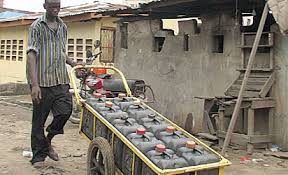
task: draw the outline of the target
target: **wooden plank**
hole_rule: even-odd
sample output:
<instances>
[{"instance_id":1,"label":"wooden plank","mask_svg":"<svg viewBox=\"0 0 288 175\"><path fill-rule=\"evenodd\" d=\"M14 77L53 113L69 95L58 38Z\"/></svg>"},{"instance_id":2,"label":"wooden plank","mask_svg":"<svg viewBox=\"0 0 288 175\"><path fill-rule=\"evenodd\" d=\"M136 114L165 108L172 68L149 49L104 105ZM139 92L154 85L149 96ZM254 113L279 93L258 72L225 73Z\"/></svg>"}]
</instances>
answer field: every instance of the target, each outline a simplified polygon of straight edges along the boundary
<instances>
[{"instance_id":1,"label":"wooden plank","mask_svg":"<svg viewBox=\"0 0 288 175\"><path fill-rule=\"evenodd\" d=\"M249 137L250 138L254 135L255 125L255 111L253 109L249 108L248 111L248 130L247 134ZM247 145L247 150L248 154L252 154L254 150L254 146L253 146L250 141Z\"/></svg>"},{"instance_id":2,"label":"wooden plank","mask_svg":"<svg viewBox=\"0 0 288 175\"><path fill-rule=\"evenodd\" d=\"M266 96L270 90L273 84L274 84L275 78L275 74L273 73L267 81L264 86L260 93L260 97L265 98L263 97L267 97Z\"/></svg>"},{"instance_id":3,"label":"wooden plank","mask_svg":"<svg viewBox=\"0 0 288 175\"><path fill-rule=\"evenodd\" d=\"M269 72L253 72L255 73L251 73L249 77L250 78L267 78L268 79L271 75L271 73ZM244 76L244 75L242 72L239 77L243 78Z\"/></svg>"},{"instance_id":4,"label":"wooden plank","mask_svg":"<svg viewBox=\"0 0 288 175\"><path fill-rule=\"evenodd\" d=\"M0 24L0 28L12 27L17 26L21 26L30 25L36 20L23 19L21 20L13 21L1 22Z\"/></svg>"},{"instance_id":5,"label":"wooden plank","mask_svg":"<svg viewBox=\"0 0 288 175\"><path fill-rule=\"evenodd\" d=\"M255 91L260 92L262 90L263 86L261 85L247 85L245 88L246 91ZM232 85L229 89L230 90L240 90L241 89L241 85L237 84Z\"/></svg>"},{"instance_id":6,"label":"wooden plank","mask_svg":"<svg viewBox=\"0 0 288 175\"><path fill-rule=\"evenodd\" d=\"M244 133L247 134L248 130L248 109L243 109L243 117L244 125L243 123Z\"/></svg>"},{"instance_id":7,"label":"wooden plank","mask_svg":"<svg viewBox=\"0 0 288 175\"><path fill-rule=\"evenodd\" d=\"M272 108L276 106L276 104L275 100L261 100L263 101L258 100L256 101L252 101L252 103L251 108L254 109L268 108Z\"/></svg>"},{"instance_id":8,"label":"wooden plank","mask_svg":"<svg viewBox=\"0 0 288 175\"><path fill-rule=\"evenodd\" d=\"M212 134L216 134L216 132L213 125L209 115L207 111L204 111L204 118L208 127L208 129L211 135Z\"/></svg>"},{"instance_id":9,"label":"wooden plank","mask_svg":"<svg viewBox=\"0 0 288 175\"><path fill-rule=\"evenodd\" d=\"M288 152L268 152L263 155L268 156L273 156L278 158L287 159L288 159Z\"/></svg>"},{"instance_id":10,"label":"wooden plank","mask_svg":"<svg viewBox=\"0 0 288 175\"><path fill-rule=\"evenodd\" d=\"M267 81L252 81L248 80L247 83L247 85L260 85L264 86L266 82ZM234 83L237 84L241 85L243 81L242 80L238 80Z\"/></svg>"},{"instance_id":11,"label":"wooden plank","mask_svg":"<svg viewBox=\"0 0 288 175\"><path fill-rule=\"evenodd\" d=\"M232 82L224 92L225 96L226 94L226 93L230 88L232 85L236 84L236 83L239 78L239 77L234 81Z\"/></svg>"},{"instance_id":12,"label":"wooden plank","mask_svg":"<svg viewBox=\"0 0 288 175\"><path fill-rule=\"evenodd\" d=\"M272 135L251 135L253 136L249 136L248 142L253 144L254 143L271 143L272 141Z\"/></svg>"},{"instance_id":13,"label":"wooden plank","mask_svg":"<svg viewBox=\"0 0 288 175\"><path fill-rule=\"evenodd\" d=\"M248 142L249 137L247 135L235 133L232 133L231 136L231 142L235 144L240 145L246 146ZM222 132L224 131L220 132L220 130L217 134L218 137L221 138L226 138L226 132Z\"/></svg>"},{"instance_id":14,"label":"wooden plank","mask_svg":"<svg viewBox=\"0 0 288 175\"><path fill-rule=\"evenodd\" d=\"M243 97L246 98L259 97L259 92L251 91L244 91L243 93ZM239 91L235 90L230 90L224 94L227 95L237 97L239 95Z\"/></svg>"},{"instance_id":15,"label":"wooden plank","mask_svg":"<svg viewBox=\"0 0 288 175\"><path fill-rule=\"evenodd\" d=\"M251 71L264 72L270 72L274 70L271 68L252 68ZM236 69L237 71L244 72L246 71L246 68L242 68L240 69Z\"/></svg>"},{"instance_id":16,"label":"wooden plank","mask_svg":"<svg viewBox=\"0 0 288 175\"><path fill-rule=\"evenodd\" d=\"M225 122L224 117L224 109L222 110L219 109L219 130L221 131L225 131L225 127L224 120Z\"/></svg>"},{"instance_id":17,"label":"wooden plank","mask_svg":"<svg viewBox=\"0 0 288 175\"><path fill-rule=\"evenodd\" d=\"M248 81L252 81L261 82L263 82L261 81L265 82L271 77L250 77L249 76ZM243 80L243 77L239 77L238 81L239 80Z\"/></svg>"},{"instance_id":18,"label":"wooden plank","mask_svg":"<svg viewBox=\"0 0 288 175\"><path fill-rule=\"evenodd\" d=\"M272 135L274 130L274 117L275 109L274 108L270 108L269 111L269 125L268 123L269 130L269 134Z\"/></svg>"},{"instance_id":19,"label":"wooden plank","mask_svg":"<svg viewBox=\"0 0 288 175\"><path fill-rule=\"evenodd\" d=\"M215 136L208 133L198 133L197 135L203 138L204 138L215 141L218 140L218 137Z\"/></svg>"},{"instance_id":20,"label":"wooden plank","mask_svg":"<svg viewBox=\"0 0 288 175\"><path fill-rule=\"evenodd\" d=\"M254 135L255 120L255 114L254 110L249 108L248 111L248 136L250 136L250 137Z\"/></svg>"}]
</instances>

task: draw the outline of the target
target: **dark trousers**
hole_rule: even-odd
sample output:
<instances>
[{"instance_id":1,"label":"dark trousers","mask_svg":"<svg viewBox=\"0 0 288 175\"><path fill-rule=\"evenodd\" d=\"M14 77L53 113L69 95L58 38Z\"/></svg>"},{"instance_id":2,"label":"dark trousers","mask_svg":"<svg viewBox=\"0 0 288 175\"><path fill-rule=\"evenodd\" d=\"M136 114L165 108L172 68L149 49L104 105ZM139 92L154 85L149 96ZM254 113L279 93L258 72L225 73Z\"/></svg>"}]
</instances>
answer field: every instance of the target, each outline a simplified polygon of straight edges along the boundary
<instances>
[{"instance_id":1,"label":"dark trousers","mask_svg":"<svg viewBox=\"0 0 288 175\"><path fill-rule=\"evenodd\" d=\"M31 135L31 145L33 156L31 162L32 164L39 161L43 161L46 158L49 151L49 144L45 135L44 129L45 123L50 112L51 111L53 115L53 120L50 125L46 129L47 133L54 136L58 134L65 134L63 129L72 112L72 97L69 91L70 85L57 85L59 86L47 87L41 87L41 92L42 98L39 104L33 102L32 130Z\"/></svg>"}]
</instances>

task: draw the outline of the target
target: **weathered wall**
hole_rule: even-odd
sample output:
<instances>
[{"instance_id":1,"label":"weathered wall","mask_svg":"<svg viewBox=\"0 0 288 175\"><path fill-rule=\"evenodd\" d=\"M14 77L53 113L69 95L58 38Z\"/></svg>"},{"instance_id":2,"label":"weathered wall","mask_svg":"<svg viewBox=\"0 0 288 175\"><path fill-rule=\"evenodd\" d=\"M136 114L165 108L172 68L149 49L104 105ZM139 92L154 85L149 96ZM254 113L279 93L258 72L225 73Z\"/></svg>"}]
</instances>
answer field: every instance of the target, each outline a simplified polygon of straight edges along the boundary
<instances>
[{"instance_id":1,"label":"weathered wall","mask_svg":"<svg viewBox=\"0 0 288 175\"><path fill-rule=\"evenodd\" d=\"M153 36L160 28L160 22L156 20L154 21L140 21L128 23L128 49L120 48L120 31L117 31L116 50L116 55L115 64L126 74L128 78L136 78L143 79L152 86L156 95L157 102L155 106L160 112L179 124L183 126L188 113L193 113L197 120L197 128L201 128L201 122L203 107L203 101L193 98L196 96L221 96L232 81L237 77L238 72L235 70L241 66L241 56L239 47L240 43L240 33L239 26L235 26L235 22L233 18L228 15L223 15L220 17L215 15L201 17L203 23L199 34L195 34L192 21L181 22L179 28L180 28L179 35L175 36L172 34L167 35L163 48L161 52L153 52ZM212 53L213 36L216 32L224 34L224 53ZM190 51L184 51L183 47L184 43L184 33L190 35Z\"/></svg>"},{"instance_id":2,"label":"weathered wall","mask_svg":"<svg viewBox=\"0 0 288 175\"><path fill-rule=\"evenodd\" d=\"M1 44L1 47L6 47L6 49L2 48L0 48L1 51L0 56L3 56L3 59L0 59L0 84L11 82L26 82L26 72L25 74L26 66L26 55L25 53L27 46L28 26L20 26L16 27L0 28L0 42L7 42L8 39L11 43L12 44L9 44L9 49L6 44ZM19 40L23 40L23 49L19 49L19 44L16 44L16 49L13 49L13 40L15 40L19 43ZM9 61L6 59L6 55L7 51L18 57L13 61L11 56ZM18 60L19 51L23 51L23 60ZM14 54L13 51L17 51ZM10 53L9 56L11 55Z\"/></svg>"},{"instance_id":3,"label":"weathered wall","mask_svg":"<svg viewBox=\"0 0 288 175\"><path fill-rule=\"evenodd\" d=\"M275 120L274 124L276 140L277 143L280 143L281 147L286 149L288 152L288 108L287 110L288 102L288 48L288 36L284 37L280 32L278 26L274 25L272 29L274 31L275 35L275 56L276 74L277 78L274 87L273 91L274 95L277 100L277 105L274 118Z\"/></svg>"}]
</instances>

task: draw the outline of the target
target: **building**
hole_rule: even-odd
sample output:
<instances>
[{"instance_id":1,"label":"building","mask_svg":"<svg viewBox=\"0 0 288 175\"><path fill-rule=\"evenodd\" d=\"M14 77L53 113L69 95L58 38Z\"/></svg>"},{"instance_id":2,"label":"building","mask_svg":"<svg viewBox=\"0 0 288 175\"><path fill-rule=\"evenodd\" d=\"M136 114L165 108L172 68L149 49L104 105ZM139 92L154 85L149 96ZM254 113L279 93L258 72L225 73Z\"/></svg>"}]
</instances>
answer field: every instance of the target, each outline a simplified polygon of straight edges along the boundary
<instances>
[{"instance_id":1,"label":"building","mask_svg":"<svg viewBox=\"0 0 288 175\"><path fill-rule=\"evenodd\" d=\"M241 83L241 77L247 65L248 59L265 3L265 1L253 0L232 1L228 0L215 1L207 0L183 0L179 1L169 0L163 0L141 5L139 9L128 9L115 13L114 16L118 17L122 16L116 34L116 48L115 65L130 78L144 79L154 90L157 101L155 108L184 128L187 123L189 114L193 113L195 121L195 130L201 130L203 122L203 100L194 97L222 97L232 93L237 96L240 84L235 85L234 83ZM270 84L269 88L265 89L264 99L273 98L273 108L266 108L255 113L255 119L266 119L265 123L259 122L253 133L265 132L266 137L256 136L258 140L273 142L287 149L288 141L288 102L287 85L288 62L287 55L288 39L281 34L279 28L271 14L269 14L264 27L265 32L262 37L260 47L256 55L256 59L253 69L254 74L262 73L249 81L256 86L246 90L248 94L258 96L259 89L263 92L263 86ZM163 29L163 19L192 18L200 19L201 23L194 19L178 22L179 32L177 36L172 30ZM248 13L253 17L253 23L249 22L243 27L242 17ZM242 125L246 130L242 140L251 141L247 135L247 125ZM243 111L244 120L247 113L246 107ZM274 81L266 81L266 74L269 79ZM229 122L229 116L224 120ZM273 129L267 132L268 127ZM235 91L229 92L233 87ZM259 80L262 76L263 82Z\"/></svg>"},{"instance_id":2,"label":"building","mask_svg":"<svg viewBox=\"0 0 288 175\"><path fill-rule=\"evenodd\" d=\"M23 16L27 14L33 14L33 12L24 11L22 10L18 10L7 8L4 7L4 0L0 0L0 19L2 19L14 17L19 17Z\"/></svg>"},{"instance_id":3,"label":"building","mask_svg":"<svg viewBox=\"0 0 288 175\"><path fill-rule=\"evenodd\" d=\"M139 4L142 4L148 3L154 0L123 0L123 2L122 3L126 5L131 7L132 8L137 8L141 5Z\"/></svg>"},{"instance_id":4,"label":"building","mask_svg":"<svg viewBox=\"0 0 288 175\"><path fill-rule=\"evenodd\" d=\"M89 50L93 50L93 43L97 40L101 40L102 46L101 45L102 52L100 60L104 62L112 62L114 55L114 36L116 24L116 19L109 16L105 16L104 13L108 11L113 11L125 8L127 6L100 2L94 1L96 2L81 5L62 8L59 15L64 21L68 28L68 38L67 45L68 55L77 61L85 61L86 51ZM26 53L29 25L36 19L42 15L42 13L35 13L37 14L28 15L0 20L0 84L11 82L26 82Z\"/></svg>"}]
</instances>

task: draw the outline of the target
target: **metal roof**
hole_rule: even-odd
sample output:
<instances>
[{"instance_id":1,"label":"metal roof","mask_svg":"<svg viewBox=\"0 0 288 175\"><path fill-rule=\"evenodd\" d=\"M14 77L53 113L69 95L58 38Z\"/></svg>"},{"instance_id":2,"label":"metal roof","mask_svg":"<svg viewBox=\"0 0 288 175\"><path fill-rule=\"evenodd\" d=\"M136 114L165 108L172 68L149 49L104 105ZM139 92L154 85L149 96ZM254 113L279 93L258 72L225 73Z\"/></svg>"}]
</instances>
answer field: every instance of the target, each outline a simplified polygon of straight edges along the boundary
<instances>
[{"instance_id":1,"label":"metal roof","mask_svg":"<svg viewBox=\"0 0 288 175\"><path fill-rule=\"evenodd\" d=\"M14 12L8 11L4 11L6 12L1 12L0 15L0 19L5 19L14 17L18 17L26 15L25 13Z\"/></svg>"},{"instance_id":2,"label":"metal roof","mask_svg":"<svg viewBox=\"0 0 288 175\"><path fill-rule=\"evenodd\" d=\"M157 1L153 1L149 3L140 4L140 8L136 9L125 9L110 13L113 16L117 17L130 18L127 20L133 20L133 17L135 20L148 19L155 19L159 18L161 19L165 18L167 19L169 18L198 17L204 14L211 14L219 12L226 12L235 13L235 10L252 11L253 9L262 11L265 4L265 0L205 0L159 0Z\"/></svg>"},{"instance_id":3,"label":"metal roof","mask_svg":"<svg viewBox=\"0 0 288 175\"><path fill-rule=\"evenodd\" d=\"M87 3L75 6L62 7L59 13L59 17L77 16L78 15L89 13L97 13L99 14L110 11L115 11L124 9L128 8L128 6L117 4L108 3L95 1L92 3ZM38 12L40 13L31 14L19 17L16 17L5 19L0 20L0 22L7 22L21 20L29 19L27 20L36 19L43 15L44 12Z\"/></svg>"}]
</instances>

